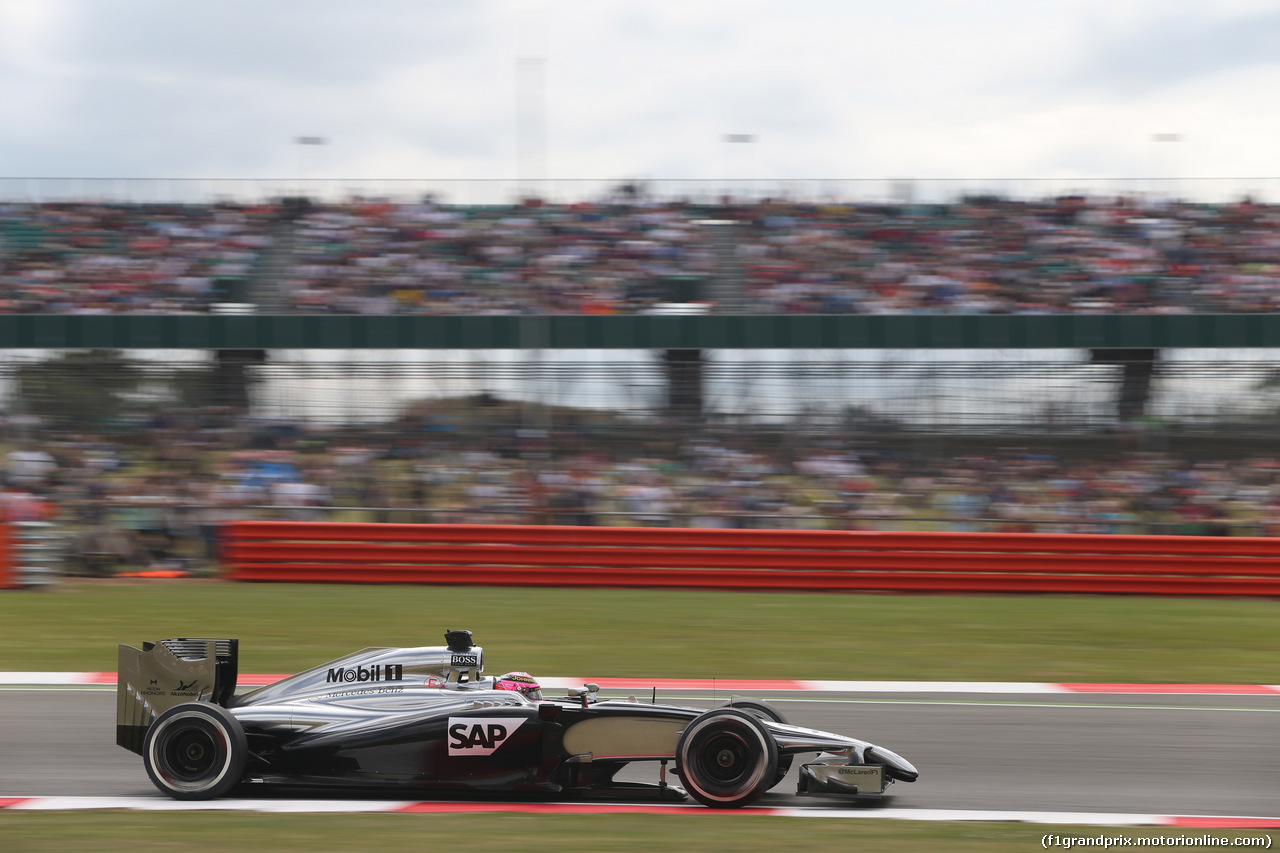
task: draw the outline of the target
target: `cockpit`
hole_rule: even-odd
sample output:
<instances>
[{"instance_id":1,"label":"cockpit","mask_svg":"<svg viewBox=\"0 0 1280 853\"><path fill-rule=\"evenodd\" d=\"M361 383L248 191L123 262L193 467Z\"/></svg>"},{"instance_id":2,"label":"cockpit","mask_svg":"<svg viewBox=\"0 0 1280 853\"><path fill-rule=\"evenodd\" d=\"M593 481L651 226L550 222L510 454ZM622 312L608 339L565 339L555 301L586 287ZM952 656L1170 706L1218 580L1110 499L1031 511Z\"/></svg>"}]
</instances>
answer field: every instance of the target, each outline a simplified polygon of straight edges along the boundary
<instances>
[{"instance_id":1,"label":"cockpit","mask_svg":"<svg viewBox=\"0 0 1280 853\"><path fill-rule=\"evenodd\" d=\"M444 671L444 680L439 686L445 689L492 689L516 693L533 702L542 701L543 697L540 684L527 672L509 672L494 678L483 677L483 649L473 643L471 630L450 630L445 633L446 647L448 654L448 664Z\"/></svg>"}]
</instances>

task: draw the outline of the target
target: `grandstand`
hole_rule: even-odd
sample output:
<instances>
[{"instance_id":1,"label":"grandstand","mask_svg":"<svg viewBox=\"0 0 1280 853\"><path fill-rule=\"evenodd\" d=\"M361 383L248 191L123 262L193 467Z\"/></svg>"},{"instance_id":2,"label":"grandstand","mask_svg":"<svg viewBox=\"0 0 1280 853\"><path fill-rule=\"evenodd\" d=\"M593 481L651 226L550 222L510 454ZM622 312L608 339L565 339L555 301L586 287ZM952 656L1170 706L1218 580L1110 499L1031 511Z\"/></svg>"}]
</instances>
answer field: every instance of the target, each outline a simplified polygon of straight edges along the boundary
<instances>
[{"instance_id":1,"label":"grandstand","mask_svg":"<svg viewBox=\"0 0 1280 853\"><path fill-rule=\"evenodd\" d=\"M1006 315L1271 313L1275 307L1274 239L1280 213L1249 196L1226 202L1190 202L1149 195L1096 196L1076 193L1035 199L967 192L947 201L769 197L756 201L651 196L633 189L559 204L538 198L491 205L444 203L429 195L416 198L356 197L328 203L299 196L254 203L13 202L0 207L0 280L7 297L0 309L9 313L141 313L209 312L221 303L255 304L262 313L524 315L652 313L663 305L697 303L724 314Z\"/></svg>"},{"instance_id":2,"label":"grandstand","mask_svg":"<svg viewBox=\"0 0 1280 853\"><path fill-rule=\"evenodd\" d=\"M57 505L70 528L92 538L109 520L132 535L110 546L130 563L211 552L205 539L218 520L255 514L390 519L938 529L1273 533L1280 522L1280 478L1268 460L1274 455L1280 212L1266 200L1269 186L1202 188L1193 202L1130 187L1103 194L1029 183L1020 194L967 186L839 185L768 187L560 185L544 199L497 200L489 183L466 197L458 185L397 184L391 192L320 191L271 196L272 188L125 186L122 194L6 182L0 207L0 367L10 452L48 451L55 467L10 489Z\"/></svg>"}]
</instances>

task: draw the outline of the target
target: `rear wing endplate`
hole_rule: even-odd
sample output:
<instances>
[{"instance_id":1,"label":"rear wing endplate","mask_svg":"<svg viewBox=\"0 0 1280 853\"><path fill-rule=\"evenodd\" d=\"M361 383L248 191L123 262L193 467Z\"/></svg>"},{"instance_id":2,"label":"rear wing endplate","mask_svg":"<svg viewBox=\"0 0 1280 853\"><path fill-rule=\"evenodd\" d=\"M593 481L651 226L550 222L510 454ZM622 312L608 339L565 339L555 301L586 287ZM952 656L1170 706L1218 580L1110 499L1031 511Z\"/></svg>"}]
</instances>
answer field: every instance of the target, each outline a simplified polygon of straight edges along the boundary
<instances>
[{"instance_id":1,"label":"rear wing endplate","mask_svg":"<svg viewBox=\"0 0 1280 853\"><path fill-rule=\"evenodd\" d=\"M177 704L192 701L207 701L227 707L234 695L238 673L238 639L190 639L166 639L156 643L144 642L141 649L121 644L118 651L117 708L117 744L141 755L147 729L158 715Z\"/></svg>"}]
</instances>

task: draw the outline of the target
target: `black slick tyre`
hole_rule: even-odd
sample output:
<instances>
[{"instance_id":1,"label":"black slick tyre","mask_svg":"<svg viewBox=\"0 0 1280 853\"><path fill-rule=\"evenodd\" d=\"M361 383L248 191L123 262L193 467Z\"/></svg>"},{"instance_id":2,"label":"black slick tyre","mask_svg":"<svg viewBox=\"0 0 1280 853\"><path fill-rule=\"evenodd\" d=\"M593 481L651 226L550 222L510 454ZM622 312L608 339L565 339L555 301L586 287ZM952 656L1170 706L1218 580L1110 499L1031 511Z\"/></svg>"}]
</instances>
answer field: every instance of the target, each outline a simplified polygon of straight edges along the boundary
<instances>
[{"instance_id":1,"label":"black slick tyre","mask_svg":"<svg viewBox=\"0 0 1280 853\"><path fill-rule=\"evenodd\" d=\"M241 781L245 770L248 752L246 736L240 723L226 708L205 702L189 702L177 705L162 713L149 727L143 745L144 766L152 782L163 793L178 800L203 800L223 796Z\"/></svg>"},{"instance_id":2,"label":"black slick tyre","mask_svg":"<svg viewBox=\"0 0 1280 853\"><path fill-rule=\"evenodd\" d=\"M676 762L683 787L696 801L713 808L737 808L750 804L775 784L779 756L776 741L761 721L749 711L726 707L708 711L691 721L680 736L676 750Z\"/></svg>"},{"instance_id":3,"label":"black slick tyre","mask_svg":"<svg viewBox=\"0 0 1280 853\"><path fill-rule=\"evenodd\" d=\"M724 706L747 711L760 718L787 725L788 721L782 713L769 703L759 700L744 698L733 698Z\"/></svg>"},{"instance_id":4,"label":"black slick tyre","mask_svg":"<svg viewBox=\"0 0 1280 853\"><path fill-rule=\"evenodd\" d=\"M786 717L772 705L763 701L745 698L733 698L725 706L747 711L760 719L767 720L783 724L788 724ZM775 786L783 781L791 769L794 755L780 755L774 785Z\"/></svg>"}]
</instances>

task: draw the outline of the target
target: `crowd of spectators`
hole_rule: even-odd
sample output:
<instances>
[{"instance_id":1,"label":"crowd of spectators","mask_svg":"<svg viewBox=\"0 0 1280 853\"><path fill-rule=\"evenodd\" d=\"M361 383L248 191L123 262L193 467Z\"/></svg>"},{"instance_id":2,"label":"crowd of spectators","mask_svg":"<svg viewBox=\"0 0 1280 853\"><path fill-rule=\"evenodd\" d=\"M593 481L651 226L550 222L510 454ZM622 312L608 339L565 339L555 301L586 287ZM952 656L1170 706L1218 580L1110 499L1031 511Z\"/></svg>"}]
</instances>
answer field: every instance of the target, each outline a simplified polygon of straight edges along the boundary
<instances>
[{"instance_id":1,"label":"crowd of spectators","mask_svg":"<svg viewBox=\"0 0 1280 853\"><path fill-rule=\"evenodd\" d=\"M95 204L27 204L0 204L0 313L116 314L121 313L205 313L213 303L225 302L238 284L247 281L269 241L267 229L275 211L269 207Z\"/></svg>"},{"instance_id":2,"label":"crowd of spectators","mask_svg":"<svg viewBox=\"0 0 1280 853\"><path fill-rule=\"evenodd\" d=\"M945 459L898 451L852 450L833 438L820 438L804 445L739 437L693 436L667 444L668 453L619 443L583 444L569 453L546 453L546 446L494 445L457 436L399 431L354 433L262 425L207 414L177 418L122 437L70 432L38 443L11 440L6 451L7 476L0 507L11 520L51 520L69 543L69 555L78 570L110 572L182 565L215 569L219 524L231 519L266 518L424 522L894 530L948 530L1280 536L1280 464L1269 458L1237 460L1192 458L1174 453L1127 452L1076 458L1039 453L984 453Z\"/></svg>"},{"instance_id":3,"label":"crowd of spectators","mask_svg":"<svg viewBox=\"0 0 1280 853\"><path fill-rule=\"evenodd\" d=\"M200 312L226 297L227 283L247 279L268 250L277 252L280 268L270 267L273 310L308 313L595 314L648 312L669 301L708 301L710 310L753 313L964 314L1271 312L1280 304L1280 208L1247 200L1221 205L1148 198L1067 196L1035 202L981 197L946 204L796 203L781 200L711 204L654 201L637 195L598 202L472 206L356 199L341 204L215 205L0 204L0 312Z\"/></svg>"},{"instance_id":4,"label":"crowd of spectators","mask_svg":"<svg viewBox=\"0 0 1280 853\"><path fill-rule=\"evenodd\" d=\"M1114 313L1271 312L1280 304L1280 210L1247 202L1223 206L1071 197L1036 203L981 198L950 205L906 207L765 207L753 213L747 238L738 249L748 270L749 303L761 312L891 314L912 313L1011 314Z\"/></svg>"},{"instance_id":5,"label":"crowd of spectators","mask_svg":"<svg viewBox=\"0 0 1280 853\"><path fill-rule=\"evenodd\" d=\"M449 208L430 203L395 205L368 202L313 209L296 223L296 260L288 285L293 310L316 313L545 314L595 314L636 313L668 300L673 283L682 278L705 280L716 271L717 257L693 209L680 205L607 206L586 204L563 206L530 205L512 208Z\"/></svg>"}]
</instances>

